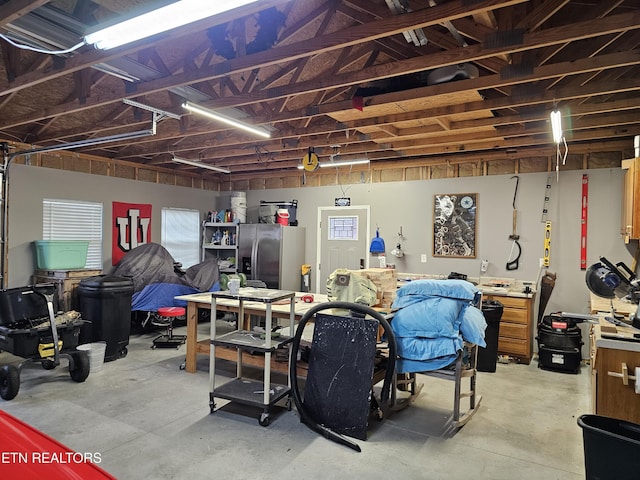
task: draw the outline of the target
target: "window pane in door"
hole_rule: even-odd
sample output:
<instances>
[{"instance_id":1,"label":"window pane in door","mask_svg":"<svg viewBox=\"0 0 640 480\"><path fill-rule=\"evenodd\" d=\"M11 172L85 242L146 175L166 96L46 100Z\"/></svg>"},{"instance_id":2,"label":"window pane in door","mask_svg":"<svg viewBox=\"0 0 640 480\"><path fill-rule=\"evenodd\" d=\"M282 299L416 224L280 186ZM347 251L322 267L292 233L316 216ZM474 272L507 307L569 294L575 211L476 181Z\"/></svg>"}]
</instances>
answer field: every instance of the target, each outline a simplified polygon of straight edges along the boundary
<instances>
[{"instance_id":1,"label":"window pane in door","mask_svg":"<svg viewBox=\"0 0 640 480\"><path fill-rule=\"evenodd\" d=\"M358 241L358 216L331 216L327 219L329 220L328 239L331 240L349 240Z\"/></svg>"}]
</instances>

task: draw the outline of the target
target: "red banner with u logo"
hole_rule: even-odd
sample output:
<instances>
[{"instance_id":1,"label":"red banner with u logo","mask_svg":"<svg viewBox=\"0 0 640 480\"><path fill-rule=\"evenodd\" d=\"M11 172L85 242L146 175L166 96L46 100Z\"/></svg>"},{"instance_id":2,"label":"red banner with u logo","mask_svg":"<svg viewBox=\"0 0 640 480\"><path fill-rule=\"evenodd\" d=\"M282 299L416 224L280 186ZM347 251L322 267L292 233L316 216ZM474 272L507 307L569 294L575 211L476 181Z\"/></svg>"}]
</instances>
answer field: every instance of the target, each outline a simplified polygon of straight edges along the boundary
<instances>
[{"instance_id":1,"label":"red banner with u logo","mask_svg":"<svg viewBox=\"0 0 640 480\"><path fill-rule=\"evenodd\" d=\"M112 241L112 265L116 265L127 252L140 245L151 242L151 218L152 206L149 204L137 204L117 202L113 202Z\"/></svg>"}]
</instances>

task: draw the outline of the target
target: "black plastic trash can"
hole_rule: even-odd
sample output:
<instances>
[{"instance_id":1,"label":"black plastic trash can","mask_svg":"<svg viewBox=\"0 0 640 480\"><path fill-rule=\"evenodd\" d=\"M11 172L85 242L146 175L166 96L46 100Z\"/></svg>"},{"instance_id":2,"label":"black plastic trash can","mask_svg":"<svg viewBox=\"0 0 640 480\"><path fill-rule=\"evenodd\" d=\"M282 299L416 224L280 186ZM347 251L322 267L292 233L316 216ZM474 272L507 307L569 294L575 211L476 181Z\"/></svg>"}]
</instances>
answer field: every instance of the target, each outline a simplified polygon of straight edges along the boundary
<instances>
[{"instance_id":1,"label":"black plastic trash can","mask_svg":"<svg viewBox=\"0 0 640 480\"><path fill-rule=\"evenodd\" d=\"M125 357L129 341L131 325L131 306L134 287L132 278L128 277L105 275L100 275L82 280L78 287L78 294L82 318L90 322L83 326L80 335L80 343L91 343L99 341L106 341L105 361L110 361Z\"/></svg>"},{"instance_id":2,"label":"black plastic trash can","mask_svg":"<svg viewBox=\"0 0 640 480\"><path fill-rule=\"evenodd\" d=\"M477 370L483 372L495 372L496 370L500 321L503 313L503 304L494 300L483 300L481 309L487 323L487 327L485 331L485 336L486 348L478 348L477 366Z\"/></svg>"},{"instance_id":3,"label":"black plastic trash can","mask_svg":"<svg viewBox=\"0 0 640 480\"><path fill-rule=\"evenodd\" d=\"M588 414L578 417L578 425L583 429L583 442L585 462L585 479L590 480L637 480L640 476L640 425L626 421L608 417Z\"/></svg>"}]
</instances>

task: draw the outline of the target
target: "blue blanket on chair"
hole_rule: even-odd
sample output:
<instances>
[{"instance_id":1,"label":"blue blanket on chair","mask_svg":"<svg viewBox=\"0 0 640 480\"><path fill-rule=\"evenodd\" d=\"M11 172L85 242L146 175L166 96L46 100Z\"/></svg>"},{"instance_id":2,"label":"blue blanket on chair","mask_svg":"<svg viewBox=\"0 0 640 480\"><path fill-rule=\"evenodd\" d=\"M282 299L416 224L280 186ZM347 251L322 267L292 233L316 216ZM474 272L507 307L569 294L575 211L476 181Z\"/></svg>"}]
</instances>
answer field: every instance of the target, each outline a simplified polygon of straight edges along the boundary
<instances>
[{"instance_id":1,"label":"blue blanket on chair","mask_svg":"<svg viewBox=\"0 0 640 480\"><path fill-rule=\"evenodd\" d=\"M454 362L465 341L485 347L484 333L487 325L483 314L474 304L478 304L481 293L473 284L463 280L417 280L409 283L398 290L393 306L396 310L391 325L396 338L398 359L396 363L398 373L404 373L435 370L445 367Z\"/></svg>"}]
</instances>

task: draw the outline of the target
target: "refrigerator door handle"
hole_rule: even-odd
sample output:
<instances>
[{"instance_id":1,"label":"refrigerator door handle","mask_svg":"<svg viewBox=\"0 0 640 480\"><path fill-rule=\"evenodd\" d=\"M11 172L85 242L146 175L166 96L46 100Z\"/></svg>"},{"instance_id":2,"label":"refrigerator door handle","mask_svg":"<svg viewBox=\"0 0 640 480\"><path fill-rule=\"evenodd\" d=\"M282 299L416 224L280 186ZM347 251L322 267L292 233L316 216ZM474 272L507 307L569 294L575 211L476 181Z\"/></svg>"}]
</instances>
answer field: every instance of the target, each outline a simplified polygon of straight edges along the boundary
<instances>
[{"instance_id":1,"label":"refrigerator door handle","mask_svg":"<svg viewBox=\"0 0 640 480\"><path fill-rule=\"evenodd\" d=\"M259 273L258 269L259 269L257 258L258 254L258 240L257 238L252 242L251 253L251 274L250 276L253 281L259 279Z\"/></svg>"}]
</instances>

